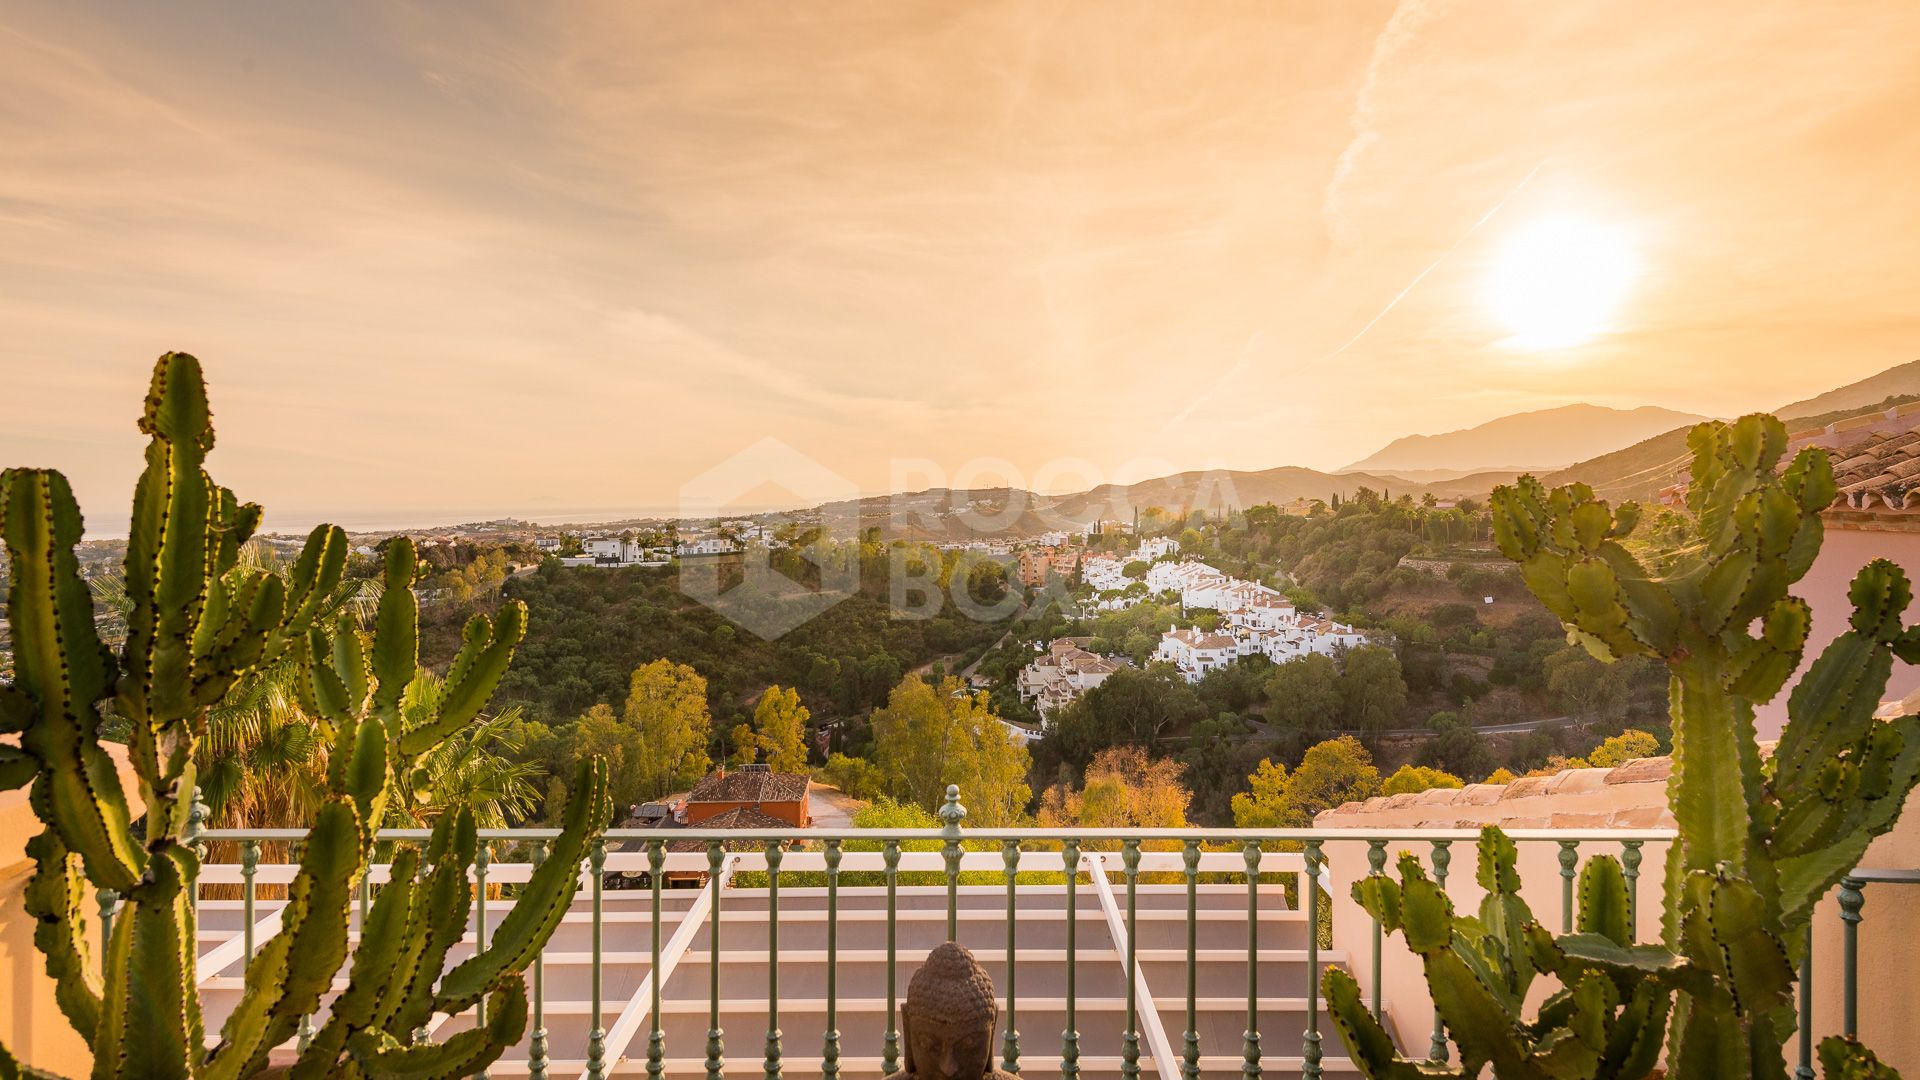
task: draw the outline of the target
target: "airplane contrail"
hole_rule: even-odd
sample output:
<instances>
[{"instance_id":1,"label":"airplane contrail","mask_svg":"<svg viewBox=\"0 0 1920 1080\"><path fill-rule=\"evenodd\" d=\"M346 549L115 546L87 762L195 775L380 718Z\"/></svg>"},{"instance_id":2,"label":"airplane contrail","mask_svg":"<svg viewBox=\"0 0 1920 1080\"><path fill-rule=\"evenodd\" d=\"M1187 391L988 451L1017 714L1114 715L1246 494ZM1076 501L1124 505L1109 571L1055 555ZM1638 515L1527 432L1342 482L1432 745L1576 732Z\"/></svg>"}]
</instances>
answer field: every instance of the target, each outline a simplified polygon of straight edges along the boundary
<instances>
[{"instance_id":1,"label":"airplane contrail","mask_svg":"<svg viewBox=\"0 0 1920 1080\"><path fill-rule=\"evenodd\" d=\"M1163 433L1183 422L1204 402L1212 397L1216 390L1242 370L1252 349L1267 334L1267 329L1263 327L1249 336L1228 370L1212 382L1179 413L1167 421L1161 429Z\"/></svg>"},{"instance_id":2,"label":"airplane contrail","mask_svg":"<svg viewBox=\"0 0 1920 1080\"><path fill-rule=\"evenodd\" d=\"M1525 188L1547 162L1543 158L1517 185L1476 221L1439 256L1422 270L1348 340L1338 348L1320 358L1321 361L1332 359L1342 354L1358 342L1434 270L1443 263L1469 238L1491 219Z\"/></svg>"}]
</instances>

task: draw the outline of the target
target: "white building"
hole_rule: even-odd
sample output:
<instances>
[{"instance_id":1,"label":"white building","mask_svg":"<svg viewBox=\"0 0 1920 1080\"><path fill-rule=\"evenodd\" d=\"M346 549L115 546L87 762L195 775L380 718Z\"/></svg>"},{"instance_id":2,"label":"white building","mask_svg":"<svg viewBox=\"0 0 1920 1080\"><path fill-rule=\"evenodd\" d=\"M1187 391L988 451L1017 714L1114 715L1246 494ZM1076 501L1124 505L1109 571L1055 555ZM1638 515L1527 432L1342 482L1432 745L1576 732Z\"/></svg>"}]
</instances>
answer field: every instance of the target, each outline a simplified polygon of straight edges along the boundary
<instances>
[{"instance_id":1,"label":"white building","mask_svg":"<svg viewBox=\"0 0 1920 1080\"><path fill-rule=\"evenodd\" d=\"M717 536L679 543L676 553L681 556L696 555L708 555L728 553L738 550L733 542Z\"/></svg>"},{"instance_id":2,"label":"white building","mask_svg":"<svg viewBox=\"0 0 1920 1080\"><path fill-rule=\"evenodd\" d=\"M1193 627L1166 631L1154 655L1154 659L1173 663L1187 681L1196 683L1207 674L1237 660L1241 655L1239 642L1231 635L1204 631Z\"/></svg>"},{"instance_id":3,"label":"white building","mask_svg":"<svg viewBox=\"0 0 1920 1080\"><path fill-rule=\"evenodd\" d=\"M1123 589L1133 581L1123 575L1124 564L1121 560L1106 556L1089 556L1081 562L1082 581L1096 592L1102 592Z\"/></svg>"},{"instance_id":4,"label":"white building","mask_svg":"<svg viewBox=\"0 0 1920 1080\"><path fill-rule=\"evenodd\" d=\"M1125 660L1103 657L1088 651L1091 637L1067 637L1050 642L1046 651L1018 673L1017 688L1022 699L1031 702L1037 711L1044 715L1060 708L1106 680L1112 673L1129 664Z\"/></svg>"},{"instance_id":5,"label":"white building","mask_svg":"<svg viewBox=\"0 0 1920 1080\"><path fill-rule=\"evenodd\" d=\"M1171 537L1161 537L1141 538L1134 556L1138 560L1150 561L1178 553L1180 546L1179 542Z\"/></svg>"}]
</instances>

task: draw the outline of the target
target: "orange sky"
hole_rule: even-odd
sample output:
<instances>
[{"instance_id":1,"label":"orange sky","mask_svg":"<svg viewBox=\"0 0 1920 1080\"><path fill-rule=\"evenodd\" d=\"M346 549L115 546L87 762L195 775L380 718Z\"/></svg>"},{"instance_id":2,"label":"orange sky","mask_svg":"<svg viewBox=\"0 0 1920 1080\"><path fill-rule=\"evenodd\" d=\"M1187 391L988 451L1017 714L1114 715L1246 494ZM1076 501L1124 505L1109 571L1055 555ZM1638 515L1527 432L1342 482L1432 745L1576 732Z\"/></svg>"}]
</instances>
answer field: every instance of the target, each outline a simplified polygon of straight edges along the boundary
<instances>
[{"instance_id":1,"label":"orange sky","mask_svg":"<svg viewBox=\"0 0 1920 1080\"><path fill-rule=\"evenodd\" d=\"M67 468L102 533L119 529L139 447L132 424L150 360L166 347L198 352L211 371L222 442L213 470L285 526L321 516L385 522L673 506L688 479L771 434L871 492L888 489L897 459L925 459L948 471L991 455L1027 482L1064 457L1098 480L1198 467L1344 466L1392 439L1577 400L1723 414L1783 403L1920 355L1920 5L1782 3L900 3L867 4L167 5L165 13L71 3L0 4L0 462ZM1529 223L1571 214L1620 231L1643 269L1605 333L1571 348L1516 349L1485 298L1495 253Z\"/></svg>"}]
</instances>

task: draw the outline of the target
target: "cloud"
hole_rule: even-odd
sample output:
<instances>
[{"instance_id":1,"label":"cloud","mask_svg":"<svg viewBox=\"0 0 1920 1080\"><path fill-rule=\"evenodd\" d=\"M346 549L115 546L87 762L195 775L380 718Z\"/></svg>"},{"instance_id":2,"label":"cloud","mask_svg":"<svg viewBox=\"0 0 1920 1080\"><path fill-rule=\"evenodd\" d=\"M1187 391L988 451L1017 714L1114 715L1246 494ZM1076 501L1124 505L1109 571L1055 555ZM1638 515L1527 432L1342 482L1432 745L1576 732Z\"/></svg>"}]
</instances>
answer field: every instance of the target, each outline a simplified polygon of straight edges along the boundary
<instances>
[{"instance_id":1,"label":"cloud","mask_svg":"<svg viewBox=\"0 0 1920 1080\"><path fill-rule=\"evenodd\" d=\"M1351 210L1347 203L1347 187L1363 156L1380 138L1376 93L1384 71L1411 46L1423 26L1440 16L1442 5L1440 0L1398 0L1384 27L1375 40L1356 95L1350 119L1352 137L1336 160L1322 198L1322 212L1329 232L1338 243L1347 231Z\"/></svg>"}]
</instances>

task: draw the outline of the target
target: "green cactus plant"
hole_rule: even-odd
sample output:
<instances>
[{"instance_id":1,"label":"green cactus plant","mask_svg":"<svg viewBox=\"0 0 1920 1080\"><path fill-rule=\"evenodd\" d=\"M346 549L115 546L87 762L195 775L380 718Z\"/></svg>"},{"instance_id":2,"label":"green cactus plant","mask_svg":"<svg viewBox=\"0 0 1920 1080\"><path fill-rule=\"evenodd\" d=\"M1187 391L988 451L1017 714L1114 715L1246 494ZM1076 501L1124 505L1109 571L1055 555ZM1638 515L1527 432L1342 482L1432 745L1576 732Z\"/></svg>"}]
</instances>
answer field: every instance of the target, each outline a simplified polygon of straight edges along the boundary
<instances>
[{"instance_id":1,"label":"green cactus plant","mask_svg":"<svg viewBox=\"0 0 1920 1080\"><path fill-rule=\"evenodd\" d=\"M1627 544L1641 515L1633 502L1613 508L1580 483L1548 491L1530 476L1494 492L1494 534L1503 553L1518 563L1529 587L1589 650L1603 660L1645 654L1670 668L1673 768L1668 798L1680 835L1669 851L1663 906L1663 943L1703 978L1678 987L1668 1060L1680 1076L1779 1076L1782 1047L1796 1024L1791 991L1814 906L1892 825L1920 776L1920 717L1873 718L1894 660L1920 661L1920 631L1901 624L1912 590L1901 568L1883 559L1868 564L1851 583L1851 627L1828 645L1789 693L1787 726L1772 756L1763 755L1754 732L1754 707L1776 697L1800 664L1811 621L1810 608L1788 591L1811 567L1824 537L1820 515L1836 494L1827 454L1809 447L1784 464L1787 430L1774 417L1754 414L1732 423L1701 423L1688 436L1693 459L1686 501L1692 534L1682 543L1637 555ZM1728 927L1738 927L1740 946L1727 945Z\"/></svg>"},{"instance_id":2,"label":"green cactus plant","mask_svg":"<svg viewBox=\"0 0 1920 1080\"><path fill-rule=\"evenodd\" d=\"M212 482L203 467L215 440L199 362L187 354L169 353L158 360L140 429L151 437L135 495L125 570L130 609L126 641L116 654L101 643L73 549L83 533L79 510L64 476L50 470L10 469L0 474L0 532L13 567L7 605L15 646L15 681L0 684L0 733L20 733L19 747L0 747L0 788L26 787L45 830L28 844L36 867L25 898L60 1008L94 1052L93 1076L239 1078L267 1071L272 1053L318 1010L349 953L349 910L375 854L375 834L395 793L417 793L422 756L470 722L489 700L524 633L524 607L508 603L495 621L476 615L434 700L400 707L417 666L416 551L405 537L389 542L383 567L386 587L369 633L347 618L325 626L315 614L340 583L347 555L346 535L333 525L314 529L288 580L238 565L261 512ZM579 864L612 815L603 764L583 762L560 836L484 950L446 971L447 952L465 931L477 841L471 812L442 814L424 850L395 852L392 879L372 904L346 985L290 1068L302 1076L465 1076L483 1068L521 1038L528 1015L522 974L558 924L575 891ZM194 753L208 711L248 672L287 655L298 663L301 702L321 723L330 746L327 797L311 825L278 931L248 961L241 998L210 1046L199 1014L192 887L200 866L188 827L194 792ZM108 704L131 731L128 751L146 817L140 827L98 731ZM93 888L118 893L123 903L97 965L80 931L82 906ZM437 1044L412 1038L434 1013L456 1014L484 1002L486 1022ZM0 1078L30 1073L0 1047Z\"/></svg>"},{"instance_id":3,"label":"green cactus plant","mask_svg":"<svg viewBox=\"0 0 1920 1080\"><path fill-rule=\"evenodd\" d=\"M1449 897L1409 852L1400 856L1397 879L1378 873L1354 883L1354 899L1389 932L1401 934L1420 959L1437 1009L1460 1051L1459 1064L1401 1058L1383 1024L1365 1007L1357 981L1342 968L1327 968L1322 979L1330 1014L1350 1057L1371 1080L1478 1076L1489 1064L1502 1080L1584 1080L1645 1077L1659 1057L1674 987L1690 975L1686 963L1631 944L1627 885L1619 863L1610 856L1591 858L1579 878L1579 934L1565 938L1571 955L1553 950L1554 939L1539 928L1521 894L1513 841L1490 825L1479 841L1477 881L1486 892L1476 915L1457 915ZM1563 987L1543 1003L1534 1021L1521 1020L1521 1010L1535 977L1542 973L1559 977ZM1607 956L1607 964L1581 958L1587 951Z\"/></svg>"}]
</instances>

